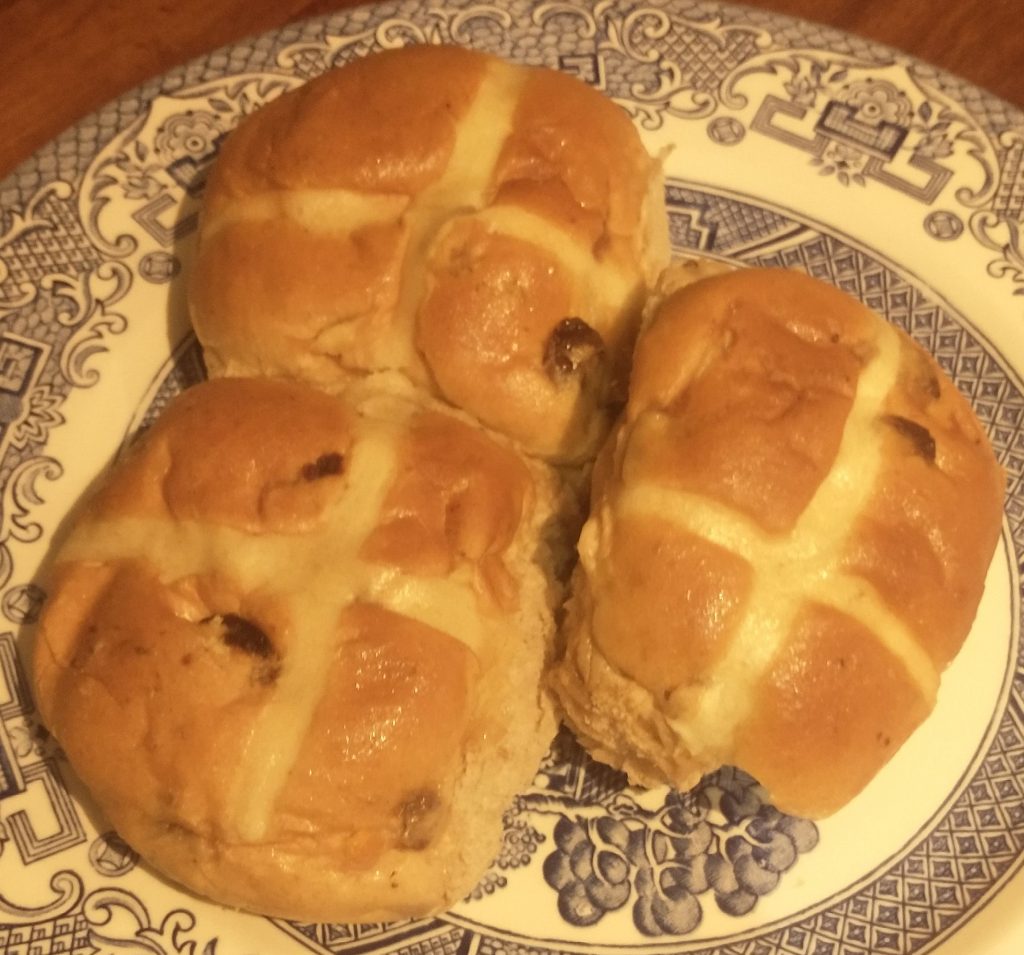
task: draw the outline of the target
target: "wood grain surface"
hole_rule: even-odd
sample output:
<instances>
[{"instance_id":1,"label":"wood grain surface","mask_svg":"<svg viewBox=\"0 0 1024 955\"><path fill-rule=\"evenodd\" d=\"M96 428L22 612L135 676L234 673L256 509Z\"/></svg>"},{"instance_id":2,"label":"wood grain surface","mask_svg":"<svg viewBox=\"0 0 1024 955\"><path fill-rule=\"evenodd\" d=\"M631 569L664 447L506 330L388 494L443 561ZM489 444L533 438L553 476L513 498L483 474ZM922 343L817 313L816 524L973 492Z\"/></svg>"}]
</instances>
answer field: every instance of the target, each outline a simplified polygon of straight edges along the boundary
<instances>
[{"instance_id":1,"label":"wood grain surface","mask_svg":"<svg viewBox=\"0 0 1024 955\"><path fill-rule=\"evenodd\" d=\"M118 95L205 52L298 19L320 15L356 5L356 0L89 0L0 0L0 179L54 136ZM747 5L813 20L893 46L962 77L1016 105L1024 105L1024 0L745 0Z\"/></svg>"}]
</instances>

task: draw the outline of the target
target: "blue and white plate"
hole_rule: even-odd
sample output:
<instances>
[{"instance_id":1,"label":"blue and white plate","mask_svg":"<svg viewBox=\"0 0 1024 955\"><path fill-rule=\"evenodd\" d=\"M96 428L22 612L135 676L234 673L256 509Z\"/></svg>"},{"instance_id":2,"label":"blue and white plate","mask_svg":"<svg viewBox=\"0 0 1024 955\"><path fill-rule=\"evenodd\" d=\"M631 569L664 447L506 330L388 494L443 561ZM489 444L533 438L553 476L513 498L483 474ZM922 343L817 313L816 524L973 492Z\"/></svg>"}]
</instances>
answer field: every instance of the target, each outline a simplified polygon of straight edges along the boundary
<instances>
[{"instance_id":1,"label":"blue and white plate","mask_svg":"<svg viewBox=\"0 0 1024 955\"><path fill-rule=\"evenodd\" d=\"M438 955L658 952L751 955L1010 954L1024 948L1024 662L1020 642L1024 520L1024 114L974 87L897 52L826 28L744 8L680 0L475 3L465 0L382 3L314 20L210 54L126 95L49 144L0 186L0 952L220 955L323 953ZM70 506L140 424L201 372L183 308L182 277L189 267L203 181L223 137L245 113L324 70L374 50L412 42L454 42L577 74L628 109L653 152L670 146L667 189L675 247L746 262L798 267L846 289L901 326L931 351L972 401L991 436L1009 481L1004 528L976 626L944 681L936 712L855 803L818 825L776 813L747 776L726 769L689 794L628 789L620 776L587 760L568 736L559 739L534 783L509 812L502 852L473 895L443 917L391 925L308 925L225 912L163 883L107 828L38 722L25 680L27 654L43 594L35 578Z\"/></svg>"}]
</instances>

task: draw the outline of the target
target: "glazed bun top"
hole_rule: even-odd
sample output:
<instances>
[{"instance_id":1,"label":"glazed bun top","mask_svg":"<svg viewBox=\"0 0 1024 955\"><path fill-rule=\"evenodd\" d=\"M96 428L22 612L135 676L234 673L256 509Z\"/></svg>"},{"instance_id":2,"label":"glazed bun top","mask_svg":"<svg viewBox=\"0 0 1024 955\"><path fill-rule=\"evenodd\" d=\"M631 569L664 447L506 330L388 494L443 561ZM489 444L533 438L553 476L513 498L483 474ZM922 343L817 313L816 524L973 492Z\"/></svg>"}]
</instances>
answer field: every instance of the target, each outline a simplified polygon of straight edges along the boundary
<instances>
[{"instance_id":1,"label":"glazed bun top","mask_svg":"<svg viewBox=\"0 0 1024 955\"><path fill-rule=\"evenodd\" d=\"M582 733L598 740L608 758L648 781L694 782L693 775L726 764L738 765L761 780L781 808L813 816L831 813L859 791L933 707L942 670L959 650L973 622L1001 525L1003 476L986 436L964 397L923 349L850 296L795 271L747 269L684 285L663 299L638 341L627 413L596 469L591 515L581 537L574 640L560 677ZM582 643L645 699L635 722L662 725L664 733L602 740L599 709L615 702L586 683L598 669L579 654Z\"/></svg>"},{"instance_id":2,"label":"glazed bun top","mask_svg":"<svg viewBox=\"0 0 1024 955\"><path fill-rule=\"evenodd\" d=\"M414 46L356 59L280 97L246 118L227 139L206 187L197 260L190 292L192 318L212 374L298 377L330 389L349 373L391 368L518 442L529 453L571 462L592 456L624 394L630 354L645 293L669 257L659 164L647 155L627 114L607 96L558 71L522 66L458 47Z\"/></svg>"},{"instance_id":3,"label":"glazed bun top","mask_svg":"<svg viewBox=\"0 0 1024 955\"><path fill-rule=\"evenodd\" d=\"M357 402L277 379L222 379L195 386L176 398L96 488L56 556L51 595L38 634L33 678L41 714L98 803L123 837L160 870L216 900L255 911L321 920L404 917L451 905L471 888L497 849L502 809L534 771L553 730L537 688L552 629L549 582L536 559L550 506L547 472L486 435L476 424L393 392L364 391Z\"/></svg>"}]
</instances>

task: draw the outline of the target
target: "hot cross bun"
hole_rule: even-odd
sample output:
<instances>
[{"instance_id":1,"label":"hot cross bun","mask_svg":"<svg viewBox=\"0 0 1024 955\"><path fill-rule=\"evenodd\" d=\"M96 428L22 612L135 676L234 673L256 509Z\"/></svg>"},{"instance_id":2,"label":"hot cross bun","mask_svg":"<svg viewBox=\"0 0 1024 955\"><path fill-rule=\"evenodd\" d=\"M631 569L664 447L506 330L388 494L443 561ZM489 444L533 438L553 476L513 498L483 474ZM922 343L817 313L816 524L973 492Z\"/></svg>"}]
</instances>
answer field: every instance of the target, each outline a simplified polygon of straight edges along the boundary
<instances>
[{"instance_id":1,"label":"hot cross bun","mask_svg":"<svg viewBox=\"0 0 1024 955\"><path fill-rule=\"evenodd\" d=\"M934 707L941 672L957 652L972 623L1001 526L1003 476L986 436L968 403L928 354L903 333L839 290L796 272L750 269L692 281L666 276L669 287L637 343L627 408L596 466L589 517L581 535L564 653L551 678L570 722L599 758L625 769L635 781L688 787L722 764L739 765L760 780L780 809L813 817L830 814L860 791Z\"/></svg>"},{"instance_id":2,"label":"hot cross bun","mask_svg":"<svg viewBox=\"0 0 1024 955\"><path fill-rule=\"evenodd\" d=\"M668 260L668 236L659 164L647 154L627 113L598 91L558 71L516 65L482 53L456 47L414 46L359 59L315 79L250 115L227 140L206 186L196 264L190 286L191 315L212 375L281 375L333 389L356 373L390 368L517 442L525 451L554 460L576 462L592 457L624 398L630 354L646 292Z\"/></svg>"},{"instance_id":3,"label":"hot cross bun","mask_svg":"<svg viewBox=\"0 0 1024 955\"><path fill-rule=\"evenodd\" d=\"M261 379L225 379L194 386L173 402L87 501L56 558L51 596L37 634L34 679L41 714L96 801L123 838L151 864L180 883L228 905L309 921L390 920L449 907L470 891L499 848L502 815L515 794L529 784L554 733L552 708L540 685L557 599L543 553L555 493L547 473L481 432L475 424L391 391L339 398L298 383Z\"/></svg>"}]
</instances>

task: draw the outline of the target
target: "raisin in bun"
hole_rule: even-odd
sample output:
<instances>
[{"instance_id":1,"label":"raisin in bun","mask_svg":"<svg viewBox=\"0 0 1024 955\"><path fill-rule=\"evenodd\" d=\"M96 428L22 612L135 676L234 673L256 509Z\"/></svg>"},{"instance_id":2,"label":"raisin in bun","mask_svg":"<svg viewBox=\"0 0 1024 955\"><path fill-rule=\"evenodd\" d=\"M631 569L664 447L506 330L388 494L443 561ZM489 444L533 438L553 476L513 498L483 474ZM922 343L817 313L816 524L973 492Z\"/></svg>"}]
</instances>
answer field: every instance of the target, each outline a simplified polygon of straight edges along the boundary
<instances>
[{"instance_id":1,"label":"raisin in bun","mask_svg":"<svg viewBox=\"0 0 1024 955\"><path fill-rule=\"evenodd\" d=\"M625 110L579 80L553 70L519 65L459 47L421 45L372 54L326 73L254 112L228 137L209 177L203 201L198 250L189 293L192 320L212 375L270 375L301 379L331 390L356 371L392 369L518 442L527 451L558 461L591 458L624 398L629 358L644 297L669 257L660 165L647 154Z\"/></svg>"},{"instance_id":2,"label":"raisin in bun","mask_svg":"<svg viewBox=\"0 0 1024 955\"><path fill-rule=\"evenodd\" d=\"M546 471L529 464L469 423L387 392L346 401L292 382L235 379L208 382L182 393L114 469L80 512L58 555L34 655L34 682L40 713L109 821L141 855L173 880L228 906L308 921L379 921L448 908L471 890L499 848L503 811L516 793L530 783L553 734L553 719L539 680L551 639L553 594L539 558L551 505Z\"/></svg>"},{"instance_id":3,"label":"raisin in bun","mask_svg":"<svg viewBox=\"0 0 1024 955\"><path fill-rule=\"evenodd\" d=\"M628 407L596 464L590 516L581 537L564 654L552 677L569 721L594 754L646 784L667 782L684 789L721 764L738 765L758 778L779 808L811 817L827 816L859 792L933 708L942 670L956 654L971 626L1001 527L1003 476L984 432L967 402L924 350L852 298L802 274L779 270L742 270L680 285L660 302L637 344Z\"/></svg>"}]
</instances>

